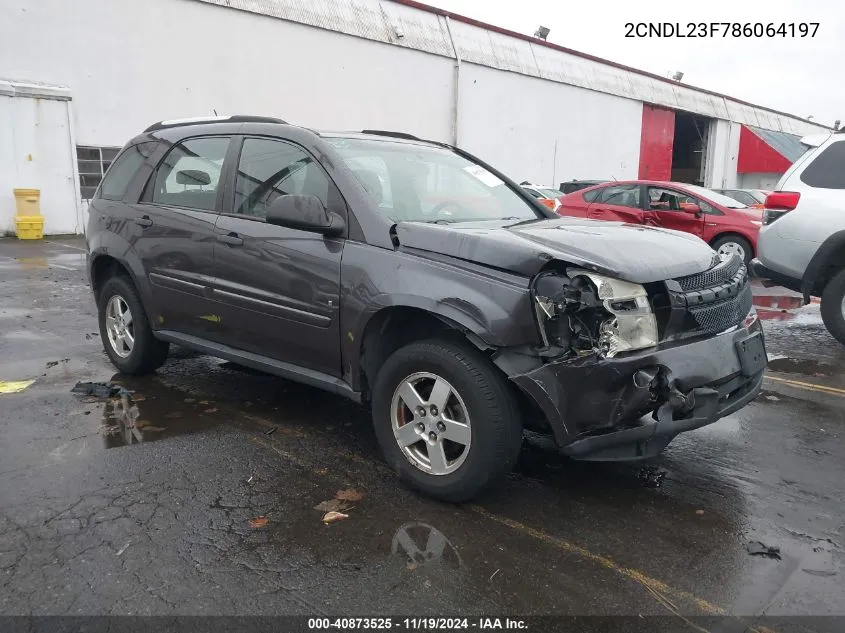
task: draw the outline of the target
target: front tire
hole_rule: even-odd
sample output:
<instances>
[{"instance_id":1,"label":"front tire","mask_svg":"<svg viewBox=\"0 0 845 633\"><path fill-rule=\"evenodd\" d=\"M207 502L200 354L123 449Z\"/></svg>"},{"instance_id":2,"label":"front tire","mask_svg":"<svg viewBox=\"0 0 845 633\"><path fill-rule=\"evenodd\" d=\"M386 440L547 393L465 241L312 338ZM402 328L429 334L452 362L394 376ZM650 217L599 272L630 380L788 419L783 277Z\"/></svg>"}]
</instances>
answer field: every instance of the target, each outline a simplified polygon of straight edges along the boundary
<instances>
[{"instance_id":1,"label":"front tire","mask_svg":"<svg viewBox=\"0 0 845 633\"><path fill-rule=\"evenodd\" d=\"M716 239L712 244L712 248L720 254L735 254L740 256L747 268L754 255L753 248L749 241L742 237L735 235L726 235Z\"/></svg>"},{"instance_id":2,"label":"front tire","mask_svg":"<svg viewBox=\"0 0 845 633\"><path fill-rule=\"evenodd\" d=\"M130 280L122 276L109 278L100 292L98 305L100 333L104 348L111 361L121 373L141 375L152 372L165 362L169 349L169 343L158 340L154 337L136 289Z\"/></svg>"},{"instance_id":3,"label":"front tire","mask_svg":"<svg viewBox=\"0 0 845 633\"><path fill-rule=\"evenodd\" d=\"M826 285L822 294L820 310L823 321L828 331L841 343L845 346L845 270L842 270L832 277Z\"/></svg>"},{"instance_id":4,"label":"front tire","mask_svg":"<svg viewBox=\"0 0 845 633\"><path fill-rule=\"evenodd\" d=\"M387 462L405 484L425 494L445 501L458 502L469 500L507 474L516 462L521 445L522 427L515 399L506 380L482 354L466 345L436 339L409 344L393 353L378 372L373 391L372 407L375 432Z\"/></svg>"}]
</instances>

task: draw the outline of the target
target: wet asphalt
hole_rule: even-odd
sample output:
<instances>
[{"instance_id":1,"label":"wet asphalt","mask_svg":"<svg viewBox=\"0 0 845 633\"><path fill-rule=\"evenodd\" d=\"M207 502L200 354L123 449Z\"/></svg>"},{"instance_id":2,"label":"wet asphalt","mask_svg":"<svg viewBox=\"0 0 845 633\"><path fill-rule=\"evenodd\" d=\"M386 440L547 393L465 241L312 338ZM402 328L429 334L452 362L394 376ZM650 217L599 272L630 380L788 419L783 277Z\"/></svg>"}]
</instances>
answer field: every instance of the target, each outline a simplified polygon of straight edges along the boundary
<instances>
[{"instance_id":1,"label":"wet asphalt","mask_svg":"<svg viewBox=\"0 0 845 633\"><path fill-rule=\"evenodd\" d=\"M771 366L763 394L748 407L714 425L678 437L661 457L647 464L594 464L569 461L537 443L526 443L516 471L503 486L466 506L447 505L423 498L402 487L383 465L366 410L341 398L179 349L157 374L140 379L117 375L103 352L84 266L84 241L72 238L29 243L0 239L0 381L36 379L24 392L0 395L0 615L242 615L459 615L511 614L736 616L740 630L760 616L845 614L845 507L841 498L845 479L845 350L823 329L817 305L801 307L790 292L756 286L756 301L764 320ZM69 391L79 381L115 381L133 393L112 399L79 396ZM327 508L343 511L349 518L327 526L321 520Z\"/></svg>"}]
</instances>

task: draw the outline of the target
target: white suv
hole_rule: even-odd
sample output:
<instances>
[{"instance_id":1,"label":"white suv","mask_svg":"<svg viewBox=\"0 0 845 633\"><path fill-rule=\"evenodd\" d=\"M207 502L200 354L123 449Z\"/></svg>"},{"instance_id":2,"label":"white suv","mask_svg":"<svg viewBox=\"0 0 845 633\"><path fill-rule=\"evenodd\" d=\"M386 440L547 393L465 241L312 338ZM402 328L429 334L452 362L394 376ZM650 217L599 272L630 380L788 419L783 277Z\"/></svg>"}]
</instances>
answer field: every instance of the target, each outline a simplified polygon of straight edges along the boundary
<instances>
[{"instance_id":1,"label":"white suv","mask_svg":"<svg viewBox=\"0 0 845 633\"><path fill-rule=\"evenodd\" d=\"M758 258L751 263L754 274L803 294L805 302L809 302L811 296L821 297L821 312L825 325L832 335L845 345L845 132L828 135L805 137L801 142L811 148L795 162L779 181L775 189L766 199L763 221L758 240Z\"/></svg>"}]
</instances>

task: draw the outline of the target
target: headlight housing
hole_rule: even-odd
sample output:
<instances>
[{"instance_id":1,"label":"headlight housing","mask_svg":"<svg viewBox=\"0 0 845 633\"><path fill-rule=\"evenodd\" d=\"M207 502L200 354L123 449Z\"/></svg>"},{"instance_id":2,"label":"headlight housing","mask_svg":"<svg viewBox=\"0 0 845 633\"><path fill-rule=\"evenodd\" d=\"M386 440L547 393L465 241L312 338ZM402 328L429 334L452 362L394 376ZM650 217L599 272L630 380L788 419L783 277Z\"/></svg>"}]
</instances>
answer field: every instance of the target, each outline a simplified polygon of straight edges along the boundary
<instances>
[{"instance_id":1,"label":"headlight housing","mask_svg":"<svg viewBox=\"0 0 845 633\"><path fill-rule=\"evenodd\" d=\"M658 331L656 319L643 286L581 269L569 269L565 276L558 273L547 273L538 277L533 286L533 295L540 333L545 346L555 345L579 354L594 353L610 358L619 353L652 347L658 344Z\"/></svg>"}]
</instances>

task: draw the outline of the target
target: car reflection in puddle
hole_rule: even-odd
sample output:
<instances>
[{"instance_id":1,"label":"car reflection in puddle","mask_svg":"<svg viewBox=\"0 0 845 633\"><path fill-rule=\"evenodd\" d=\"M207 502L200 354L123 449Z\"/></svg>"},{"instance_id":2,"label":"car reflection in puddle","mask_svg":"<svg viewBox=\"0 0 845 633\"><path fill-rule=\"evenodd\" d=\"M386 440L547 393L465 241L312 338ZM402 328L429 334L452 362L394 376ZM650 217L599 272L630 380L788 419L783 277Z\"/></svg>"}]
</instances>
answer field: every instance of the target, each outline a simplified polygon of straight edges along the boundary
<instances>
[{"instance_id":1,"label":"car reflection in puddle","mask_svg":"<svg viewBox=\"0 0 845 633\"><path fill-rule=\"evenodd\" d=\"M428 524L420 522L410 522L401 526L395 533L392 540L391 549L392 553L404 559L409 570L423 566L434 565L441 565L451 569L457 569L463 566L460 556L457 550L441 531Z\"/></svg>"},{"instance_id":2,"label":"car reflection in puddle","mask_svg":"<svg viewBox=\"0 0 845 633\"><path fill-rule=\"evenodd\" d=\"M208 408L213 403L188 398L183 402L179 402L172 393L163 399L152 393L123 393L117 397L109 398L103 411L103 419L101 431L106 449L158 440L167 437L187 434L206 429L220 424L222 420L214 407ZM174 407L181 403L181 408Z\"/></svg>"}]
</instances>

